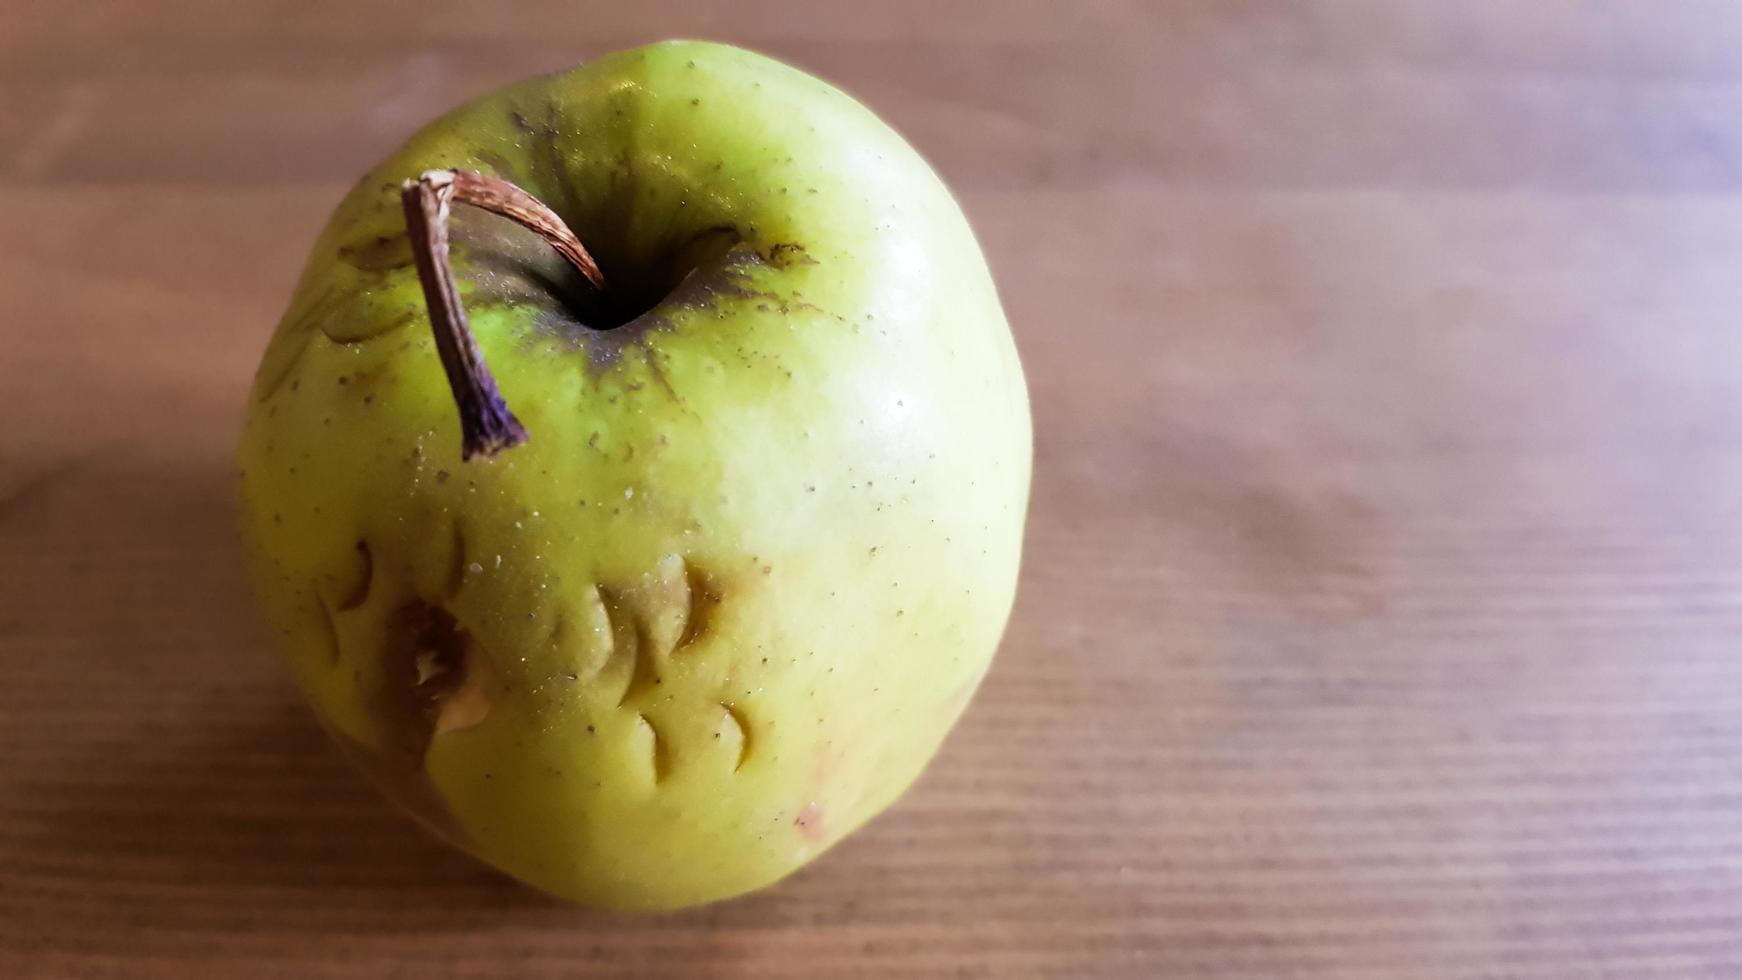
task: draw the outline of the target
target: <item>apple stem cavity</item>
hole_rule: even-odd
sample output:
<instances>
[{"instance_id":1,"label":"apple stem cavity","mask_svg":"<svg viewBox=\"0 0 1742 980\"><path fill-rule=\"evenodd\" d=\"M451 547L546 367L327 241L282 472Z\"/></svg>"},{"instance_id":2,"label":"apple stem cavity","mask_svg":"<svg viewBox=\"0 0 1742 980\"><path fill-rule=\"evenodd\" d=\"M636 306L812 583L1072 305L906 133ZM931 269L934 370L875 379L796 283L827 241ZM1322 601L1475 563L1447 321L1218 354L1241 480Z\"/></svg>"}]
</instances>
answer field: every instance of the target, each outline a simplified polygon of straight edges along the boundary
<instances>
[{"instance_id":1,"label":"apple stem cavity","mask_svg":"<svg viewBox=\"0 0 1742 980\"><path fill-rule=\"evenodd\" d=\"M509 182L464 170L433 170L403 184L402 199L409 238L430 317L433 337L461 419L463 461L479 454L490 456L525 442L529 436L503 398L479 350L457 290L451 267L448 228L452 202L467 204L508 218L536 233L576 268L596 290L604 290L604 278L597 264L563 220L525 190Z\"/></svg>"}]
</instances>

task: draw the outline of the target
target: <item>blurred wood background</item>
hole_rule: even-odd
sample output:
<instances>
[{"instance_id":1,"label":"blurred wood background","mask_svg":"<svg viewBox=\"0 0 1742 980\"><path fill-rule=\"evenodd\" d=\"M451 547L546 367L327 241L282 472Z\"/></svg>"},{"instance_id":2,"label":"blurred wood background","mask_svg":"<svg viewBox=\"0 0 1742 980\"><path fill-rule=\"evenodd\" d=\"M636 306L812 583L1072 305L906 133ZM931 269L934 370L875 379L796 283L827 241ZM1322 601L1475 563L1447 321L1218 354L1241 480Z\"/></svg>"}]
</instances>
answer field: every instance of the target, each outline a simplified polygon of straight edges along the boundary
<instances>
[{"instance_id":1,"label":"blurred wood background","mask_svg":"<svg viewBox=\"0 0 1742 980\"><path fill-rule=\"evenodd\" d=\"M1742 976L1742 7L1730 3L1079 0L1060 2L354 4L0 2L0 975L8 977L411 977L1710 978ZM429 842L329 753L275 662L244 592L230 518L231 450L251 373L315 232L350 180L433 114L498 84L668 35L710 36L757 47L843 84L908 135L957 189L988 250L1030 371L1039 462L1022 593L998 666L925 781L892 813L789 882L756 897L688 914L636 918L560 908Z\"/></svg>"}]
</instances>

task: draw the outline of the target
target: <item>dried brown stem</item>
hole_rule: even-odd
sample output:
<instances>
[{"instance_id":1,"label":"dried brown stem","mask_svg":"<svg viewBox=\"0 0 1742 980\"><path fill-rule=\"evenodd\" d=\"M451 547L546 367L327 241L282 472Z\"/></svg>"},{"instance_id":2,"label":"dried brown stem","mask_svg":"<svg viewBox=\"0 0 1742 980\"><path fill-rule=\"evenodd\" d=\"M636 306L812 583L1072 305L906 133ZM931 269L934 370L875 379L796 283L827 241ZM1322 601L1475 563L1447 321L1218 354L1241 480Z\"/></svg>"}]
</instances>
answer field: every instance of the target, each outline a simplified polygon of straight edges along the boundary
<instances>
[{"instance_id":1,"label":"dried brown stem","mask_svg":"<svg viewBox=\"0 0 1742 980\"><path fill-rule=\"evenodd\" d=\"M467 170L426 172L424 179L439 178L444 174L451 176L453 200L485 210L513 220L538 234L555 250L567 260L599 291L605 288L604 278L597 264L562 218L536 198L513 183Z\"/></svg>"},{"instance_id":2,"label":"dried brown stem","mask_svg":"<svg viewBox=\"0 0 1742 980\"><path fill-rule=\"evenodd\" d=\"M409 238L429 312L435 342L461 418L463 459L479 453L490 455L527 441L527 432L506 404L478 348L455 284L449 254L448 226L452 202L458 201L506 217L537 233L576 268L597 289L604 289L604 279L597 265L562 219L525 191L511 183L465 170L429 171L403 185L402 198Z\"/></svg>"}]
</instances>

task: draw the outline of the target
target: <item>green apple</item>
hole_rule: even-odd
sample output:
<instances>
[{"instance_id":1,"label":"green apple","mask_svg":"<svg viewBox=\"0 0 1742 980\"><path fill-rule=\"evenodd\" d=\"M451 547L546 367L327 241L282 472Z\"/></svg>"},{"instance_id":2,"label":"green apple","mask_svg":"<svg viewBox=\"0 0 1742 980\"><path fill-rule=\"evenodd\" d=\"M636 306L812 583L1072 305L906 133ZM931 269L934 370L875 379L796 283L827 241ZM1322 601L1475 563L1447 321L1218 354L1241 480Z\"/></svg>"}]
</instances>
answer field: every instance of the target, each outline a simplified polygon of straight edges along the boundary
<instances>
[{"instance_id":1,"label":"green apple","mask_svg":"<svg viewBox=\"0 0 1742 980\"><path fill-rule=\"evenodd\" d=\"M837 89L764 57L712 43L672 42L631 50L493 94L431 123L351 190L321 235L257 375L241 446L242 524L257 592L296 678L327 730L389 795L446 840L536 887L573 900L612 907L675 908L737 895L788 875L891 804L926 766L986 671L1013 603L1030 480L1031 432L1023 373L985 261L958 206L925 161L875 116ZM567 222L604 273L597 290L526 224L462 205L451 211L451 274L476 341L478 377L492 378L525 434L469 453L437 343L402 205L402 184L449 167L517 184Z\"/></svg>"}]
</instances>

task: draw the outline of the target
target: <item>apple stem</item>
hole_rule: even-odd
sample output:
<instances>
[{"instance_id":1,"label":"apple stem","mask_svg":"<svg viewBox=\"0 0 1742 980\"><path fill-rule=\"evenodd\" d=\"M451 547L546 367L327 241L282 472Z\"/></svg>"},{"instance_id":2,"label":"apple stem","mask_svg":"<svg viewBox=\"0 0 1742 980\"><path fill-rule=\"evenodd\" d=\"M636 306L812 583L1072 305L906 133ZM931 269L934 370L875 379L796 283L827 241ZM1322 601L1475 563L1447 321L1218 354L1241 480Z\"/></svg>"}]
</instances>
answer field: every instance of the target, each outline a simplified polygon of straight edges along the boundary
<instances>
[{"instance_id":1,"label":"apple stem","mask_svg":"<svg viewBox=\"0 0 1742 980\"><path fill-rule=\"evenodd\" d=\"M512 183L466 170L433 170L403 184L402 199L410 242L430 317L434 339L461 419L463 460L478 454L491 455L527 441L527 432L506 404L479 350L457 290L451 266L448 231L451 204L457 201L506 217L537 233L583 275L596 290L605 288L600 268L562 219L536 198Z\"/></svg>"}]
</instances>

